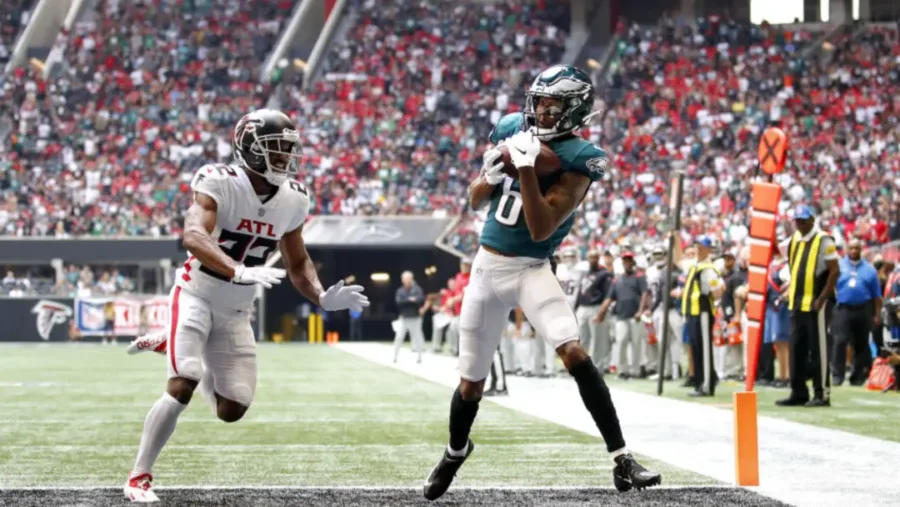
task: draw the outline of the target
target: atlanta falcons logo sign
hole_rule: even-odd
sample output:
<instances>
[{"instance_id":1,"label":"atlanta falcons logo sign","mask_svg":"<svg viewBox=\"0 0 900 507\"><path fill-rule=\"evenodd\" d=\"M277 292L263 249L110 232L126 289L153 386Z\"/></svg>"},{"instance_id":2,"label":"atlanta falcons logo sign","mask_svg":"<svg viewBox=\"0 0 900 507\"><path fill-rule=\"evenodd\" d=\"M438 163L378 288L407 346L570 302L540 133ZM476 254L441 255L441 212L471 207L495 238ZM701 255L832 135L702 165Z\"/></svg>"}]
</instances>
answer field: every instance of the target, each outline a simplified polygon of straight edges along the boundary
<instances>
[{"instance_id":1,"label":"atlanta falcons logo sign","mask_svg":"<svg viewBox=\"0 0 900 507\"><path fill-rule=\"evenodd\" d=\"M47 342L50 338L50 334L54 326L58 324L64 324L73 314L72 308L63 304L45 300L41 300L32 308L31 313L36 314L36 325L39 336Z\"/></svg>"}]
</instances>

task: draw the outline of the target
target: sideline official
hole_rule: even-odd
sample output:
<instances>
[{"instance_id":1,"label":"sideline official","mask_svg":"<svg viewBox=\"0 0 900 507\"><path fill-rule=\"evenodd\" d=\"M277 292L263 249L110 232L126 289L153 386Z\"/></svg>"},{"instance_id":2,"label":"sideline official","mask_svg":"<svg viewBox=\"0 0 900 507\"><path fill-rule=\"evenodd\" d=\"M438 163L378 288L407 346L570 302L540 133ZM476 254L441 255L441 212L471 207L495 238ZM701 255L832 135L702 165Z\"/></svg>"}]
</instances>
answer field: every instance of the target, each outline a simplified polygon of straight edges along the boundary
<instances>
[{"instance_id":1,"label":"sideline official","mask_svg":"<svg viewBox=\"0 0 900 507\"><path fill-rule=\"evenodd\" d=\"M826 303L833 296L839 273L838 258L834 239L816 227L812 208L802 205L794 209L794 224L796 230L792 237L779 243L780 250L787 253L789 275L780 278L791 280L787 291L788 309L791 313L790 334L790 356L791 396L775 403L780 406L790 406L805 405L809 407L830 406L830 382L826 328ZM806 381L811 358L814 396L810 399Z\"/></svg>"},{"instance_id":2,"label":"sideline official","mask_svg":"<svg viewBox=\"0 0 900 507\"><path fill-rule=\"evenodd\" d=\"M608 374L611 364L611 342L608 322L598 322L593 319L598 313L606 295L609 293L613 278L613 274L600 264L600 255L598 251L592 250L587 253L589 268L582 279L576 304L576 314L580 328L580 335L589 354L600 371Z\"/></svg>"},{"instance_id":3,"label":"sideline official","mask_svg":"<svg viewBox=\"0 0 900 507\"><path fill-rule=\"evenodd\" d=\"M682 295L681 305L694 361L694 391L688 394L693 397L714 395L717 379L713 361L713 330L715 301L720 298L724 289L724 284L718 271L709 258L714 243L709 236L700 236L696 242L697 254L696 263L689 269Z\"/></svg>"},{"instance_id":4,"label":"sideline official","mask_svg":"<svg viewBox=\"0 0 900 507\"><path fill-rule=\"evenodd\" d=\"M861 240L855 239L849 242L846 256L840 259L839 266L840 272L837 283L837 303L832 322L835 338L832 367L834 385L843 384L846 367L847 344L853 348L853 363L849 379L851 385L858 386L865 383L872 360L869 344L869 336L874 326L880 326L882 295L877 272L873 266L861 257L862 245Z\"/></svg>"}]
</instances>

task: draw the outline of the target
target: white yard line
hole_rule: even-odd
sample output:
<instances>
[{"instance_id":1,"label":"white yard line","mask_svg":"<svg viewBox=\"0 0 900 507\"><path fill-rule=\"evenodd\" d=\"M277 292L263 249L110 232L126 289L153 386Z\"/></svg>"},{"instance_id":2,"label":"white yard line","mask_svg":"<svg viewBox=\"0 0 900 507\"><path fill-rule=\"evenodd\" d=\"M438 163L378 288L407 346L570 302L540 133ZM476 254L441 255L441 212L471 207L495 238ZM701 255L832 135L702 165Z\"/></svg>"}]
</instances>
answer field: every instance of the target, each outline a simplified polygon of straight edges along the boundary
<instances>
[{"instance_id":1,"label":"white yard line","mask_svg":"<svg viewBox=\"0 0 900 507\"><path fill-rule=\"evenodd\" d=\"M187 444L175 446L179 450L245 451L275 450L338 451L351 451L361 449L376 451L394 451L398 449L434 449L434 444L430 443L400 444L231 444L211 443L209 444ZM84 452L93 450L105 452L134 451L135 445L5 445L2 450L68 452ZM581 449L590 449L583 444L563 443L534 443L530 442L521 444L492 444L480 443L478 447L488 447L500 449L511 448L555 450L561 449L570 451Z\"/></svg>"},{"instance_id":2,"label":"white yard line","mask_svg":"<svg viewBox=\"0 0 900 507\"><path fill-rule=\"evenodd\" d=\"M421 491L421 486L411 487L367 486L247 486L187 485L181 486L175 485L173 486L155 486L153 490L208 490L212 491L231 490L264 491L309 491L328 490L351 491ZM454 491L513 491L517 492L526 491L567 491L590 490L609 490L613 487L550 486L546 487L520 486L465 486L453 487ZM5 491L17 492L28 491L97 491L120 490L120 487L66 486L44 487L0 488L0 492ZM663 485L660 489L674 490L721 489L730 488L726 486L685 486Z\"/></svg>"},{"instance_id":3,"label":"white yard line","mask_svg":"<svg viewBox=\"0 0 900 507\"><path fill-rule=\"evenodd\" d=\"M420 407L420 403L414 400L403 402L380 402L350 401L343 402L307 400L295 400L293 401L254 401L252 405L253 410L261 407L274 408L310 408L314 409L331 408L346 409L355 407L369 409L390 409ZM28 400L23 399L22 401L10 400L0 401L0 413L6 410L19 412L26 409L33 409L44 413L49 409L47 400L40 401ZM102 407L105 409L113 407L118 408L129 408L136 407L149 410L156 398L151 398L144 401L134 401L122 402L102 400ZM66 409L77 408L86 408L91 409L91 414L95 413L100 402L96 400L79 402L66 400L65 405ZM133 387L119 391L133 393L137 390ZM104 391L104 395L109 395L111 391Z\"/></svg>"},{"instance_id":4,"label":"white yard line","mask_svg":"<svg viewBox=\"0 0 900 507\"><path fill-rule=\"evenodd\" d=\"M749 489L784 502L802 507L821 507L855 505L864 506L895 505L900 495L900 483L892 476L900 467L900 444L845 432L792 422L770 417L759 417L760 470L761 487ZM730 484L734 484L734 463L733 416L730 410L616 389L611 389L628 446L635 451L678 467ZM510 396L487 399L501 405L595 436L599 433L582 403L575 384L570 378L544 379L508 377ZM459 381L455 358L428 354L422 364L415 364L412 354L406 351L397 364L392 363L393 351L389 345L378 343L340 343L338 348L372 362L394 368L448 387L455 387Z\"/></svg>"}]
</instances>

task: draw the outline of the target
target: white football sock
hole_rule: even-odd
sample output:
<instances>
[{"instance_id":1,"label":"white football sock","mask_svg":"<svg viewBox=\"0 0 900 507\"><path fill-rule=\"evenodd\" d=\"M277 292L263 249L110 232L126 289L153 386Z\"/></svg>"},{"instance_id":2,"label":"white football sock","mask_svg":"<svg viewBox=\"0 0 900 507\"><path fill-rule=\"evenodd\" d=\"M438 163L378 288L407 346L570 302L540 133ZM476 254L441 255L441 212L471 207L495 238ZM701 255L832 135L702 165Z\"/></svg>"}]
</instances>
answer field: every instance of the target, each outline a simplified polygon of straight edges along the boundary
<instances>
[{"instance_id":1,"label":"white football sock","mask_svg":"<svg viewBox=\"0 0 900 507\"><path fill-rule=\"evenodd\" d=\"M618 457L629 453L627 447L623 447L619 449L610 453L613 460Z\"/></svg>"},{"instance_id":2,"label":"white football sock","mask_svg":"<svg viewBox=\"0 0 900 507\"><path fill-rule=\"evenodd\" d=\"M450 447L448 444L447 449L448 454L454 457L464 457L466 454L468 450L468 445L469 447L468 440L467 442L463 449L459 450L455 450Z\"/></svg>"},{"instance_id":3,"label":"white football sock","mask_svg":"<svg viewBox=\"0 0 900 507\"><path fill-rule=\"evenodd\" d=\"M133 476L151 472L152 467L158 456L175 429L177 419L187 406L180 403L168 393L164 393L151 408L146 417L139 449L132 475Z\"/></svg>"}]
</instances>

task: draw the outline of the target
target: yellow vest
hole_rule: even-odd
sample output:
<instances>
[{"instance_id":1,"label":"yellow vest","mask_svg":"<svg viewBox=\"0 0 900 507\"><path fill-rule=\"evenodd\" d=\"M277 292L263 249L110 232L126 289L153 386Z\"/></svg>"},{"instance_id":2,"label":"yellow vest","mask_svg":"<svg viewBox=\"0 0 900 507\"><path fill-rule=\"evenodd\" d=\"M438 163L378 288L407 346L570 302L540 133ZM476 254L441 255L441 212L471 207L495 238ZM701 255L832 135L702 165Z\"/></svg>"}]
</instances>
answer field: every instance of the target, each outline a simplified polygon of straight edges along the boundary
<instances>
[{"instance_id":1,"label":"yellow vest","mask_svg":"<svg viewBox=\"0 0 900 507\"><path fill-rule=\"evenodd\" d=\"M807 312L815 311L813 303L824 288L824 283L827 279L827 270L821 277L816 277L815 272L821 250L822 239L828 237L819 230L808 242L802 239L803 235L798 230L791 239L788 250L788 257L791 276L788 307L791 311L796 310Z\"/></svg>"},{"instance_id":2,"label":"yellow vest","mask_svg":"<svg viewBox=\"0 0 900 507\"><path fill-rule=\"evenodd\" d=\"M702 297L702 289L700 276L705 269L712 269L718 276L718 272L713 263L707 262L699 262L689 269L682 295L682 315L686 317L689 316L699 316L702 310L711 313L714 303L713 295L710 293L706 297Z\"/></svg>"}]
</instances>

